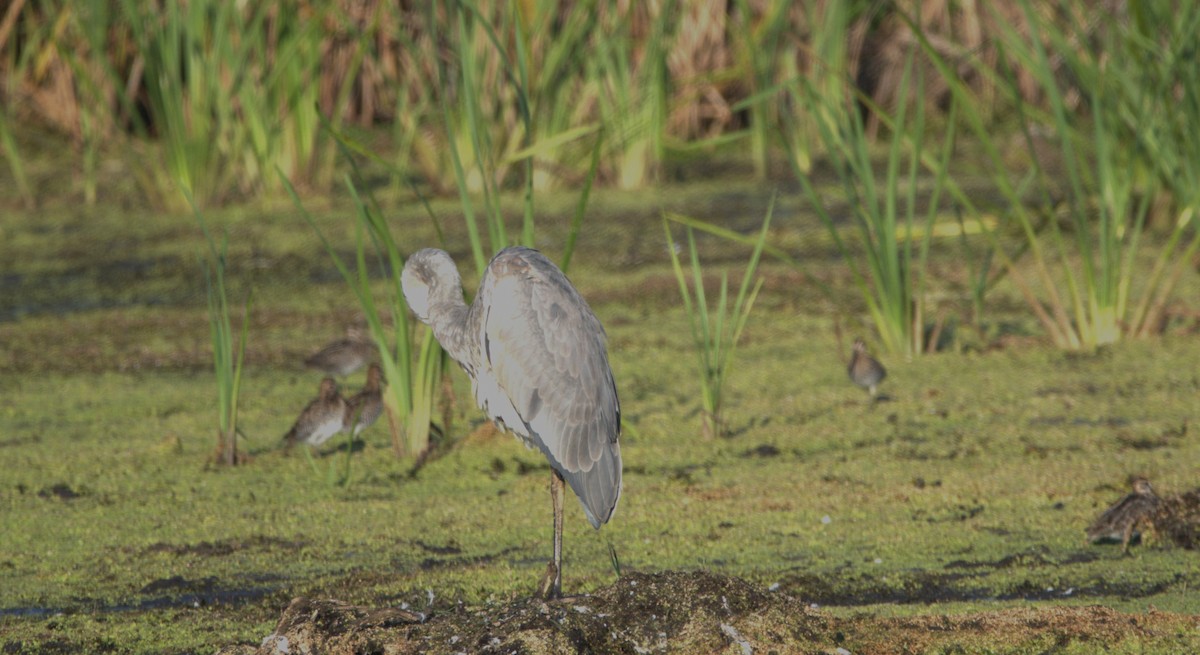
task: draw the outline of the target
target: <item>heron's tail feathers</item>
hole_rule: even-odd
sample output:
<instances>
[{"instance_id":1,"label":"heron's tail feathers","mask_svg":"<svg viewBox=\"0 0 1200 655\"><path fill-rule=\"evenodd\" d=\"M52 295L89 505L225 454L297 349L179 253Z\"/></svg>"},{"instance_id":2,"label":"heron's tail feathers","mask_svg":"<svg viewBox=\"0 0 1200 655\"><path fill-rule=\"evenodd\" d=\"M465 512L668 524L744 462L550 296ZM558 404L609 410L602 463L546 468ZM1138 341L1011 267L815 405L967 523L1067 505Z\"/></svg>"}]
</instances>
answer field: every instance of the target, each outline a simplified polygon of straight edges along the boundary
<instances>
[{"instance_id":1,"label":"heron's tail feathers","mask_svg":"<svg viewBox=\"0 0 1200 655\"><path fill-rule=\"evenodd\" d=\"M560 473L578 497L589 521L594 528L598 529L610 519L618 503L622 485L622 463L619 443L612 442L599 460L587 471L567 472L556 466Z\"/></svg>"}]
</instances>

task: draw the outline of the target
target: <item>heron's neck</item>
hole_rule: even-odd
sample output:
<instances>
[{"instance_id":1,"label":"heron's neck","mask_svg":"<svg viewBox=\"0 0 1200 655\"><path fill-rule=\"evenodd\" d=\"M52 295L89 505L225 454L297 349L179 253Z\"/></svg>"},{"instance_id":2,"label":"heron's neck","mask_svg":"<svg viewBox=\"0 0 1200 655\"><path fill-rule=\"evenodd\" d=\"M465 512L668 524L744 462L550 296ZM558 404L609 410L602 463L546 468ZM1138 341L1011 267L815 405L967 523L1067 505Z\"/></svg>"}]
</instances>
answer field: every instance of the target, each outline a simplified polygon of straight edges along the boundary
<instances>
[{"instance_id":1,"label":"heron's neck","mask_svg":"<svg viewBox=\"0 0 1200 655\"><path fill-rule=\"evenodd\" d=\"M475 370L478 347L470 329L472 308L467 306L462 299L462 292L459 288L456 293L450 294L432 307L430 312L432 329L436 338L446 352L459 363L470 370Z\"/></svg>"}]
</instances>

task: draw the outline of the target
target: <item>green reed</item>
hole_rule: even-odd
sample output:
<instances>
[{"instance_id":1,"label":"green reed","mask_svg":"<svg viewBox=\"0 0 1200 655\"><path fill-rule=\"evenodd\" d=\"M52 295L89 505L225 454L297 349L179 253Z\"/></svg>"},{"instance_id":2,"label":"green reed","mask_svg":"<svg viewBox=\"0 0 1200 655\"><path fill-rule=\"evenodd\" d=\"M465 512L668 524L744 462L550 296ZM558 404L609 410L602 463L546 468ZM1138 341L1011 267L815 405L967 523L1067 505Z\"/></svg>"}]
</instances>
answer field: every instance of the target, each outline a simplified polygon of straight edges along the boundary
<instances>
[{"instance_id":1,"label":"green reed","mask_svg":"<svg viewBox=\"0 0 1200 655\"><path fill-rule=\"evenodd\" d=\"M201 257L206 283L214 373L217 389L218 435L215 459L218 463L232 466L241 462L236 442L240 432L238 426L238 409L251 301L248 296L243 309L243 317L235 348L225 276L228 245L228 235L223 236L219 247L209 231L201 213L195 204L190 193L184 190L185 197L192 206L194 215L203 232L208 245L208 257Z\"/></svg>"},{"instance_id":2,"label":"green reed","mask_svg":"<svg viewBox=\"0 0 1200 655\"><path fill-rule=\"evenodd\" d=\"M824 199L810 179L800 153L788 150L788 159L809 200L848 265L886 351L910 356L922 352L925 274L927 258L953 144L954 108L949 123L951 133L944 139L934 184L924 210L918 204L918 192L922 184L922 159L928 156L925 109L923 100L924 78L910 51L899 82L898 105L893 116L876 106L871 107L887 129L887 155L882 179L878 179L862 112L855 106L859 98L846 94L830 97L823 88L801 79L789 91L810 118L841 185L843 199L850 212L849 225L844 227L829 213ZM862 255L847 242L846 227L856 239Z\"/></svg>"},{"instance_id":3,"label":"green reed","mask_svg":"<svg viewBox=\"0 0 1200 655\"><path fill-rule=\"evenodd\" d=\"M702 433L706 438L725 434L722 390L729 373L737 346L764 280L760 276L752 285L768 232L774 205L773 200L763 223L732 306L729 301L727 272L723 271L715 306L710 308L704 285L703 272L691 225L685 225L691 276L689 281L680 262L670 224L674 218L670 215L663 216L663 224L668 250L691 330L700 371L702 406L703 410Z\"/></svg>"},{"instance_id":4,"label":"green reed","mask_svg":"<svg viewBox=\"0 0 1200 655\"><path fill-rule=\"evenodd\" d=\"M972 61L977 72L994 78L996 88L1016 109L1018 128L1031 155L1029 171L1017 180L1010 174L991 125L985 121L982 105L948 62L919 34L921 46L963 108L962 116L990 161L992 178L1008 202L1006 218L1021 237L1032 268L1032 281L993 231L986 232L1009 275L1052 340L1063 349L1090 349L1130 336L1146 336L1158 329L1171 291L1200 244L1195 216L1200 203L1200 138L1193 127L1200 121L1200 66L1190 54L1200 22L1200 9L1187 4L1176 14L1175 3L1152 1L1131 6L1128 18L1099 15L1084 21L1074 3L1061 3L1056 21L1048 19L1027 1L1021 5L1031 32L1027 35L1001 19L1004 57L997 72L982 62ZM1135 258L1152 223L1163 225L1158 255L1149 270ZM1032 73L1046 107L1024 102L1013 70L1019 68ZM1098 40L1099 48L1080 46L1087 40Z\"/></svg>"}]
</instances>

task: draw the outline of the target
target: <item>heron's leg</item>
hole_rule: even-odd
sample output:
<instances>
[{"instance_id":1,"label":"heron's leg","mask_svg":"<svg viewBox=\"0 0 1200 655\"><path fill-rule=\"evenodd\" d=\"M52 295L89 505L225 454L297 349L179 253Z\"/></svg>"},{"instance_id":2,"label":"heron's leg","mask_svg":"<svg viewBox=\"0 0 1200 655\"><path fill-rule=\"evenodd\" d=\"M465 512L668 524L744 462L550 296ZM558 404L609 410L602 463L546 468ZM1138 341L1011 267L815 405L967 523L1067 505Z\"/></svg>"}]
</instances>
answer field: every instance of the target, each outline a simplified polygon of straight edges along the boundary
<instances>
[{"instance_id":1,"label":"heron's leg","mask_svg":"<svg viewBox=\"0 0 1200 655\"><path fill-rule=\"evenodd\" d=\"M547 600L561 598L561 566L562 544L564 480L557 470L551 469L552 476L550 486L554 516L553 559L549 564L540 586L540 595Z\"/></svg>"}]
</instances>

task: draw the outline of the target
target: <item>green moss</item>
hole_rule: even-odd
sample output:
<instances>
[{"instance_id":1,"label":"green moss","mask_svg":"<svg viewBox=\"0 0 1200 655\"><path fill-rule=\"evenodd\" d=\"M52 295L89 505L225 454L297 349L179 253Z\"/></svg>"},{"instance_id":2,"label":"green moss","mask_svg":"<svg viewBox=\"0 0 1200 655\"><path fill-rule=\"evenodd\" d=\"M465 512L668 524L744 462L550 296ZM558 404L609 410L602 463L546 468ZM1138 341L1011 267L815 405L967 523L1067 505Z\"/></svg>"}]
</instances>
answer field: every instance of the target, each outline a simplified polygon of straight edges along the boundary
<instances>
[{"instance_id":1,"label":"green moss","mask_svg":"<svg viewBox=\"0 0 1200 655\"><path fill-rule=\"evenodd\" d=\"M330 485L324 469L342 461L331 443L314 468L298 453L285 457L278 442L320 379L299 363L357 313L307 229L287 211L212 213L210 220L231 230L231 276L257 291L240 419L253 461L229 470L205 465L215 443L215 391L211 377L201 277L193 257L201 241L185 217L139 222L105 214L39 231L16 219L0 219L19 251L3 271L33 283L43 301L0 327L0 515L0 649L183 652L239 641L257 644L293 595L311 595L367 604L451 605L530 595L549 556L550 514L545 460L507 436L474 436L409 478L409 464L393 458L383 423L366 433L366 445L351 456L349 485ZM885 359L887 401L873 405L846 378L833 328L834 316L856 314L853 292L843 285L836 308L789 270L767 261L768 282L729 381L727 415L734 437L702 440L695 363L661 243L630 226L658 224L653 206L617 223L628 202L600 195L597 228L586 232L572 276L605 322L628 430L623 439L625 491L612 523L595 533L572 500L567 504L565 587L583 593L614 582L610 545L625 571L707 569L773 586L844 618L966 613L1010 607L1098 604L1129 612L1200 612L1193 590L1200 581L1195 554L1158 545L1133 549L1087 546L1082 530L1101 509L1124 493L1128 474L1146 473L1163 493L1192 488L1200 449L1195 433L1200 343L1188 335L1125 343L1091 356L1068 356L1029 339L989 353L973 350L971 334L954 335L961 351L905 362ZM991 326L1019 338L1031 324L1018 300L1000 285ZM420 212L396 210L407 248L433 243L432 233ZM460 433L481 424L464 377L455 371ZM121 258L172 263L141 277L108 265ZM353 248L350 223L330 214L325 220L337 248ZM541 222L551 253L562 226L548 218ZM822 271L835 286L848 280L840 262ZM78 284L62 290L50 283L81 270ZM91 303L56 314L54 302ZM728 247L723 261L735 262L745 253ZM951 276L938 292L957 297ZM1136 638L1116 651L1140 653ZM1012 653L985 639L979 648ZM163 306L142 306L152 296L166 299Z\"/></svg>"}]
</instances>

